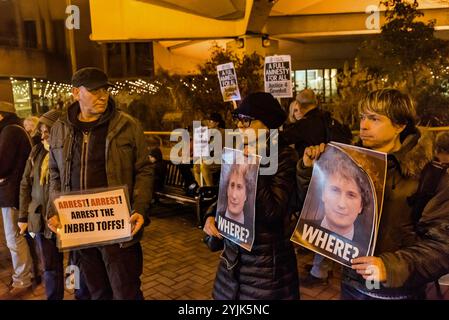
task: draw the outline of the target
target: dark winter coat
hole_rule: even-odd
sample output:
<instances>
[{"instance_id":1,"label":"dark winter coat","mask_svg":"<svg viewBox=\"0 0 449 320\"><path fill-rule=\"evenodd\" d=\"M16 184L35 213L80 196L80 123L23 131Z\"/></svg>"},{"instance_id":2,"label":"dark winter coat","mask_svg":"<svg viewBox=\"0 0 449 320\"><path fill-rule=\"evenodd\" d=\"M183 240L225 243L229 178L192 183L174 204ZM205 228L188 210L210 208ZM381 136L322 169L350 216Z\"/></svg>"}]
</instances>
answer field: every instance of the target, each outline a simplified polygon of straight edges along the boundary
<instances>
[{"instance_id":1,"label":"dark winter coat","mask_svg":"<svg viewBox=\"0 0 449 320\"><path fill-rule=\"evenodd\" d=\"M11 113L4 117L4 119L0 121L0 207L10 207L19 208L19 201L20 183L22 176L31 148L31 141L27 133L23 127L20 120L16 115Z\"/></svg>"},{"instance_id":2,"label":"dark winter coat","mask_svg":"<svg viewBox=\"0 0 449 320\"><path fill-rule=\"evenodd\" d=\"M326 141L326 125L323 119L324 112L317 108L315 108L306 113L305 117L290 125L286 126L283 133L284 137L289 145L294 144L300 158L303 156L305 148L327 142Z\"/></svg>"},{"instance_id":3,"label":"dark winter coat","mask_svg":"<svg viewBox=\"0 0 449 320\"><path fill-rule=\"evenodd\" d=\"M52 238L52 232L47 225L47 207L49 195L49 183L45 183L41 185L40 180L42 163L48 152L41 143L34 146L28 159L20 185L20 197L19 222L28 222L28 231L36 233L43 232L46 238Z\"/></svg>"},{"instance_id":4,"label":"dark winter coat","mask_svg":"<svg viewBox=\"0 0 449 320\"><path fill-rule=\"evenodd\" d=\"M215 281L213 293L214 299L223 300L240 300L299 299L298 274L297 270L296 257L290 238L291 234L289 226L290 216L287 210L287 205L295 184L295 166L297 159L296 153L292 148L280 146L278 159L279 163L277 172L273 175L258 175L255 216L255 238L251 253L225 239L225 248L222 254Z\"/></svg>"},{"instance_id":5,"label":"dark winter coat","mask_svg":"<svg viewBox=\"0 0 449 320\"><path fill-rule=\"evenodd\" d=\"M415 227L411 207L407 205L406 199L416 191L420 174L427 163L431 160L433 155L431 138L427 135L418 134L407 136L400 151L389 156L389 167L387 175L386 194L375 255L381 257L386 267L387 275L387 286L394 288L409 288L414 291L423 290L426 283L432 281L449 272L449 174L445 175L441 180L434 196L425 207L422 213L422 217ZM395 166L391 163L394 158Z\"/></svg>"},{"instance_id":6,"label":"dark winter coat","mask_svg":"<svg viewBox=\"0 0 449 320\"><path fill-rule=\"evenodd\" d=\"M384 199L380 223L374 255L379 257L383 260L387 274L387 283L381 284L380 289L368 290L364 279L348 267L343 269L342 282L374 297L399 298L415 297L424 291L426 283L436 280L449 271L449 177L447 173L440 182L436 194L428 203L424 209L421 219L416 226L412 212L412 208L408 203L407 199L415 193L417 189L420 175L423 169L432 158L433 152L431 135L415 132L405 138L399 151L389 154ZM304 178L311 175L311 170L303 170L298 163L298 176L303 186L308 181Z\"/></svg>"},{"instance_id":7,"label":"dark winter coat","mask_svg":"<svg viewBox=\"0 0 449 320\"><path fill-rule=\"evenodd\" d=\"M153 172L148 159L146 145L142 127L136 119L116 109L114 101L110 99L108 104L111 114L107 129L106 141L104 150L92 150L92 152L100 152L104 154L105 162L105 168L108 186L127 186L132 210L144 215L151 201L153 182ZM51 129L49 171L50 169L50 200L54 199L59 192L71 192L71 172L72 156L75 140L75 128L68 116L74 108L79 110L79 103L74 103L68 110L68 114L61 116ZM56 213L51 206L48 206L48 218ZM139 232L127 246L132 245L143 233ZM88 161L87 166L94 165Z\"/></svg>"}]
</instances>

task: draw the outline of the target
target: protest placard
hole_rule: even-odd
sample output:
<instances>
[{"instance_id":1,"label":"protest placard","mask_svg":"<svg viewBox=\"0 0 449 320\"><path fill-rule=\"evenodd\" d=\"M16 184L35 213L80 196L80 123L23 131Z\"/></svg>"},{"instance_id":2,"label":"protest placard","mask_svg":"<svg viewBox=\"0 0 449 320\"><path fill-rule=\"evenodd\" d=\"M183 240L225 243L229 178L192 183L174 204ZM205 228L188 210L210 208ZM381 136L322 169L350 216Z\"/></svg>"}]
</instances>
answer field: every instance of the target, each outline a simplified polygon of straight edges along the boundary
<instances>
[{"instance_id":1,"label":"protest placard","mask_svg":"<svg viewBox=\"0 0 449 320\"><path fill-rule=\"evenodd\" d=\"M210 155L209 152L209 136L208 127L206 126L200 126L195 128L194 127L193 136L193 156L196 157L206 157Z\"/></svg>"},{"instance_id":2,"label":"protest placard","mask_svg":"<svg viewBox=\"0 0 449 320\"><path fill-rule=\"evenodd\" d=\"M221 91L223 98L224 102L231 101L240 100L241 98L238 86L237 78L233 63L231 61L230 63L222 64L217 66L217 72Z\"/></svg>"},{"instance_id":3,"label":"protest placard","mask_svg":"<svg viewBox=\"0 0 449 320\"><path fill-rule=\"evenodd\" d=\"M351 259L361 256L370 256L374 250L383 199L386 171L386 154L343 144L331 142L327 145L325 151L314 164L313 172L302 211L291 240L322 255L349 267Z\"/></svg>"},{"instance_id":4,"label":"protest placard","mask_svg":"<svg viewBox=\"0 0 449 320\"><path fill-rule=\"evenodd\" d=\"M259 166L261 157L257 155L252 155L244 156L242 151L234 149L224 148L223 153L216 218L218 229L221 235L249 251L251 251L254 240L255 210L255 204Z\"/></svg>"},{"instance_id":5,"label":"protest placard","mask_svg":"<svg viewBox=\"0 0 449 320\"><path fill-rule=\"evenodd\" d=\"M125 187L117 187L113 188L106 188L65 194L60 196L52 202L58 213L61 226L58 230L57 235L58 239L57 243L60 250L83 248L91 246L121 242L131 239L130 210L126 189Z\"/></svg>"},{"instance_id":6,"label":"protest placard","mask_svg":"<svg viewBox=\"0 0 449 320\"><path fill-rule=\"evenodd\" d=\"M269 56L265 57L264 74L265 92L271 93L274 97L281 98L288 97L292 97L291 65L291 59L290 55L279 55L277 56Z\"/></svg>"},{"instance_id":7,"label":"protest placard","mask_svg":"<svg viewBox=\"0 0 449 320\"><path fill-rule=\"evenodd\" d=\"M387 154L383 152L379 152L373 150L335 142L332 142L333 145L340 148L364 168L364 170L368 172L376 191L376 213L375 217L376 223L376 227L374 231L373 240L370 254L373 254L377 238L377 234L379 227L383 205L387 170Z\"/></svg>"}]
</instances>

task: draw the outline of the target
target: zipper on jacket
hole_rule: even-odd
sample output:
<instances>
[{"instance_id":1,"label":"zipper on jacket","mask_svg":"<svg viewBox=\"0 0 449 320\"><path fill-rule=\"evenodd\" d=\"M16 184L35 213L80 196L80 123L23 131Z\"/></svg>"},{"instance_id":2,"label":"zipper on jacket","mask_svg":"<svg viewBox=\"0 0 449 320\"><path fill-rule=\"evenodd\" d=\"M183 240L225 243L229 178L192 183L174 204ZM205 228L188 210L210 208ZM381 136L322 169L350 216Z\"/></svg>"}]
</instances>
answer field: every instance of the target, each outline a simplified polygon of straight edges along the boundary
<instances>
[{"instance_id":1,"label":"zipper on jacket","mask_svg":"<svg viewBox=\"0 0 449 320\"><path fill-rule=\"evenodd\" d=\"M85 190L87 186L87 172L88 152L88 148L90 136L90 131L88 132L83 132L83 139L81 156L80 175L80 188L81 190Z\"/></svg>"}]
</instances>

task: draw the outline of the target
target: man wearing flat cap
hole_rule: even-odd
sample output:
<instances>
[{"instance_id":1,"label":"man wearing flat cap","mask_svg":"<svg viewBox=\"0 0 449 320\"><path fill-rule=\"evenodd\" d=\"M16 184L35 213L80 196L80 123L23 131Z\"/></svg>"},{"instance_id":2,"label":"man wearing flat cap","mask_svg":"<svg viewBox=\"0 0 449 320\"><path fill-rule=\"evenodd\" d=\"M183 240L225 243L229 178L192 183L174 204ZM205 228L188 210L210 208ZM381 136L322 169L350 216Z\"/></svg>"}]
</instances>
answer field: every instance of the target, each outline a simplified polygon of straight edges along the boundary
<instances>
[{"instance_id":1,"label":"man wearing flat cap","mask_svg":"<svg viewBox=\"0 0 449 320\"><path fill-rule=\"evenodd\" d=\"M271 175L263 175L259 173L257 183L255 219L255 238L251 253L224 238L226 245L221 257L214 285L213 294L214 299L223 300L272 300L291 299L295 300L299 298L298 281L298 275L296 263L296 256L290 238L291 233L289 229L290 216L286 206L295 186L295 169L297 158L295 151L286 144L279 135L278 144L279 153L275 157L278 162L277 171ZM268 142L261 140L263 130L276 129L283 124L287 116L276 99L270 93L259 92L248 95L234 112L234 118L240 131L244 134L253 130L257 141L245 141L249 144L258 143L258 149L267 147ZM215 225L214 212L208 214L205 221L204 232L211 236L221 237Z\"/></svg>"},{"instance_id":2,"label":"man wearing flat cap","mask_svg":"<svg viewBox=\"0 0 449 320\"><path fill-rule=\"evenodd\" d=\"M139 242L143 231L144 214L151 200L153 172L148 160L146 146L142 127L137 120L118 110L108 91L109 84L107 76L101 69L89 67L78 70L72 77L72 93L76 101L54 125L51 131L49 168L50 172L50 200L54 199L59 192L66 192L127 185L132 211L130 218L133 239L124 243L107 245L78 250L80 268L84 274L87 286L93 299L142 299L140 276L142 272L142 250ZM54 232L59 224L59 220L53 208L48 206L49 225Z\"/></svg>"},{"instance_id":3,"label":"man wearing flat cap","mask_svg":"<svg viewBox=\"0 0 449 320\"><path fill-rule=\"evenodd\" d=\"M20 183L27 159L31 149L31 141L20 120L17 115L13 104L4 101L0 101L0 204L7 247L10 251L12 260L13 267L12 280L7 294L1 298L8 299L16 299L31 291L32 282L32 260L27 242L23 235L19 234L18 228L19 210L19 197Z\"/></svg>"}]
</instances>

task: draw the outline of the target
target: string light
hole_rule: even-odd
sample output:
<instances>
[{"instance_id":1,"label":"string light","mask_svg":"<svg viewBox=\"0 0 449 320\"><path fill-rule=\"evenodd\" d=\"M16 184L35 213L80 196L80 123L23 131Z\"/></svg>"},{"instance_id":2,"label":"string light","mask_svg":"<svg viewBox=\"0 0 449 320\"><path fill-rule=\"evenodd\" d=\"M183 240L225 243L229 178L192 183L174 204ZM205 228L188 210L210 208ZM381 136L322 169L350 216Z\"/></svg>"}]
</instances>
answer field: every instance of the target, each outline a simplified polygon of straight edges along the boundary
<instances>
[{"instance_id":1,"label":"string light","mask_svg":"<svg viewBox=\"0 0 449 320\"><path fill-rule=\"evenodd\" d=\"M14 96L21 97L21 99L30 99L30 93L34 96L41 98L53 99L59 97L63 98L68 98L71 94L71 85L64 83L51 82L49 81L44 82L44 80L36 80L34 77L31 82L31 86L32 92L30 92L30 82L27 80L20 81L15 79L11 77L10 80L12 85L13 91Z\"/></svg>"},{"instance_id":2,"label":"string light","mask_svg":"<svg viewBox=\"0 0 449 320\"><path fill-rule=\"evenodd\" d=\"M156 81L153 83L140 79L135 80L126 80L122 82L120 81L115 82L113 87L110 91L112 95L116 95L122 92L131 94L135 93L142 94L148 94L153 95L157 93L160 89L162 85L160 82Z\"/></svg>"}]
</instances>

